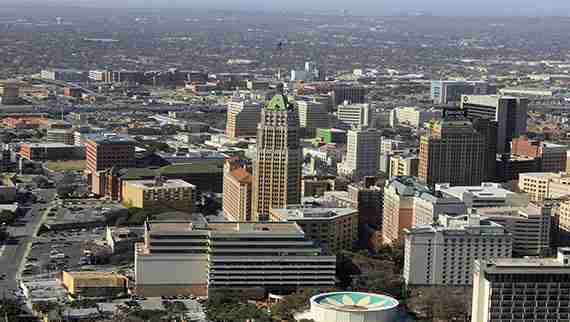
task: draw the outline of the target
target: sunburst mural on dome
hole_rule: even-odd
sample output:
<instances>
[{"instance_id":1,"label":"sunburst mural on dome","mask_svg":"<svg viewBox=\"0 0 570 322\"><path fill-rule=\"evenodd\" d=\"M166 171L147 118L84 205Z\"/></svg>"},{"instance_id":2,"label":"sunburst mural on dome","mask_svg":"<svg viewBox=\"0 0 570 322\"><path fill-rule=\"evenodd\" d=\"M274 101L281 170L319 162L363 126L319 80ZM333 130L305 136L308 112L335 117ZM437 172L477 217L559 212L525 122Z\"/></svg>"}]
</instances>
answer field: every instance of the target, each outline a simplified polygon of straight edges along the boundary
<instances>
[{"instance_id":1,"label":"sunburst mural on dome","mask_svg":"<svg viewBox=\"0 0 570 322\"><path fill-rule=\"evenodd\" d=\"M341 292L339 293L332 293L326 294L319 298L315 299L315 302L322 305L329 305L340 309L345 308L345 309L358 310L385 309L394 307L398 305L398 301L390 297L377 294L354 292Z\"/></svg>"}]
</instances>

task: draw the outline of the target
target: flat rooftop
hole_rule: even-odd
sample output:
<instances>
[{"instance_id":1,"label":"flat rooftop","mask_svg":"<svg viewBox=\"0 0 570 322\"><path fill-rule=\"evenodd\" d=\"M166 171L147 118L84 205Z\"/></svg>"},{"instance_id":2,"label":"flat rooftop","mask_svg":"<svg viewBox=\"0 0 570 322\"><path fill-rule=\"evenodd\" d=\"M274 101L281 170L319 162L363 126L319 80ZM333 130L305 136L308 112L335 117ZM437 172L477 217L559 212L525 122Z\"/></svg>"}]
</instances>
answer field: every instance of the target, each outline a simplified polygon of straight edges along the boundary
<instances>
[{"instance_id":1,"label":"flat rooftop","mask_svg":"<svg viewBox=\"0 0 570 322\"><path fill-rule=\"evenodd\" d=\"M165 180L160 184L155 180L140 180L126 181L127 185L136 187L140 188L144 190L165 189L176 188L195 188L195 186L183 180L179 179L171 179Z\"/></svg>"},{"instance_id":2,"label":"flat rooftop","mask_svg":"<svg viewBox=\"0 0 570 322\"><path fill-rule=\"evenodd\" d=\"M79 148L78 146L65 144L63 143L24 143L27 145L31 147L32 148Z\"/></svg>"},{"instance_id":3,"label":"flat rooftop","mask_svg":"<svg viewBox=\"0 0 570 322\"><path fill-rule=\"evenodd\" d=\"M498 197L505 198L509 195L516 194L513 192L503 188L500 184L494 183L482 183L481 186L455 186L451 187L446 184L436 184L436 191L440 191L446 194L448 194L461 199L462 194L471 194L478 198L496 198Z\"/></svg>"},{"instance_id":4,"label":"flat rooftop","mask_svg":"<svg viewBox=\"0 0 570 322\"><path fill-rule=\"evenodd\" d=\"M570 274L570 265L565 265L555 258L501 258L492 260L480 261L479 265L480 270L490 274L566 274Z\"/></svg>"},{"instance_id":5,"label":"flat rooftop","mask_svg":"<svg viewBox=\"0 0 570 322\"><path fill-rule=\"evenodd\" d=\"M225 222L223 223L209 223L207 227L209 231L218 232L228 232L251 233L253 232L258 233L304 233L301 229L297 224L288 222L272 223L246 222Z\"/></svg>"},{"instance_id":6,"label":"flat rooftop","mask_svg":"<svg viewBox=\"0 0 570 322\"><path fill-rule=\"evenodd\" d=\"M121 134L117 134L113 133L113 134L108 133L102 134L95 133L95 134L89 136L87 139L95 142L99 144L111 144L130 143L134 143L135 141L129 136Z\"/></svg>"},{"instance_id":7,"label":"flat rooftop","mask_svg":"<svg viewBox=\"0 0 570 322\"><path fill-rule=\"evenodd\" d=\"M186 221L188 222L149 222L150 229L151 233L174 233L189 232L193 231L193 223Z\"/></svg>"},{"instance_id":8,"label":"flat rooftop","mask_svg":"<svg viewBox=\"0 0 570 322\"><path fill-rule=\"evenodd\" d=\"M273 209L270 211L278 215L283 219L295 220L299 219L300 220L327 220L353 214L358 212L358 209L348 208L338 208L316 207L304 207L300 206L298 207L294 207L277 209Z\"/></svg>"}]
</instances>

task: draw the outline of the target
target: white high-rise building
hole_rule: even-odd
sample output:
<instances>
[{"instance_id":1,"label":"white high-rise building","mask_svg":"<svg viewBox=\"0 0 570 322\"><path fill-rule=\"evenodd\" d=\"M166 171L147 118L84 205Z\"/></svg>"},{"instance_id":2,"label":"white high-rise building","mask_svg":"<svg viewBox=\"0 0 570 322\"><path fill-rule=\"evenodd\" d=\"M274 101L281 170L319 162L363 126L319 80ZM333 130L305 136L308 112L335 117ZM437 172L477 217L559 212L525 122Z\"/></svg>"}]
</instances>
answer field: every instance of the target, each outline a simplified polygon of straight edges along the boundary
<instances>
[{"instance_id":1,"label":"white high-rise building","mask_svg":"<svg viewBox=\"0 0 570 322\"><path fill-rule=\"evenodd\" d=\"M479 216L469 215L454 216L450 215L441 215L439 219L440 225L421 226L404 231L405 240L404 279L408 286L437 285L456 286L471 285L473 280L473 264L475 259L504 258L510 258L512 254L512 236L505 228L489 220L482 220Z\"/></svg>"},{"instance_id":2,"label":"white high-rise building","mask_svg":"<svg viewBox=\"0 0 570 322\"><path fill-rule=\"evenodd\" d=\"M368 104L345 104L337 106L337 117L340 122L347 128L363 126L364 127L371 126L374 119L372 107Z\"/></svg>"},{"instance_id":3,"label":"white high-rise building","mask_svg":"<svg viewBox=\"0 0 570 322\"><path fill-rule=\"evenodd\" d=\"M380 139L381 137L379 132L375 130L358 128L360 129L353 129L348 131L347 138L347 152L346 159L339 166L339 173L343 175L350 176L356 179L360 179L366 176L375 176L378 174Z\"/></svg>"}]
</instances>

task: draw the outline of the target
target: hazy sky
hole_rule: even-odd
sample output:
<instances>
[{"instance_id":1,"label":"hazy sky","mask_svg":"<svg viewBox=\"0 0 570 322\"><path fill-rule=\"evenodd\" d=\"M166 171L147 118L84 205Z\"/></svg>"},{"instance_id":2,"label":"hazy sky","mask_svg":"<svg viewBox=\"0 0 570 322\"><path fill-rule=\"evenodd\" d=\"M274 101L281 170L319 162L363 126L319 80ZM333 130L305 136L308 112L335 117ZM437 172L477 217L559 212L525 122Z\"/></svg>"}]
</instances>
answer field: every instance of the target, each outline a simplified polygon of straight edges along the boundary
<instances>
[{"instance_id":1,"label":"hazy sky","mask_svg":"<svg viewBox=\"0 0 570 322\"><path fill-rule=\"evenodd\" d=\"M320 10L347 10L354 14L388 15L402 13L420 12L435 15L463 15L536 16L568 16L570 12L570 0L277 0L158 0L0 0L0 2L19 3L34 2L38 4L46 4L44 3L83 5L100 7L167 8L198 8L256 10L266 11L285 10L305 11Z\"/></svg>"}]
</instances>

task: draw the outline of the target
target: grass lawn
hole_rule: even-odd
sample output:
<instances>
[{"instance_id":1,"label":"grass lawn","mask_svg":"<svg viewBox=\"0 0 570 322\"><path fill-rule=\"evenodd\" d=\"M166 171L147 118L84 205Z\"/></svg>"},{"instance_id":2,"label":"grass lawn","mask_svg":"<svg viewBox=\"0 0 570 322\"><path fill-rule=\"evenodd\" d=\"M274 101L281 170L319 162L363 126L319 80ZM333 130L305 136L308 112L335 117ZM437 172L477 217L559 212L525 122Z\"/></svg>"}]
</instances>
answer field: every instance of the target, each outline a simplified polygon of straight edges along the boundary
<instances>
[{"instance_id":1,"label":"grass lawn","mask_svg":"<svg viewBox=\"0 0 570 322\"><path fill-rule=\"evenodd\" d=\"M85 169L86 165L86 164L85 160L71 160L67 161L50 161L46 163L46 167L50 170L58 172L63 171L81 171Z\"/></svg>"}]
</instances>

